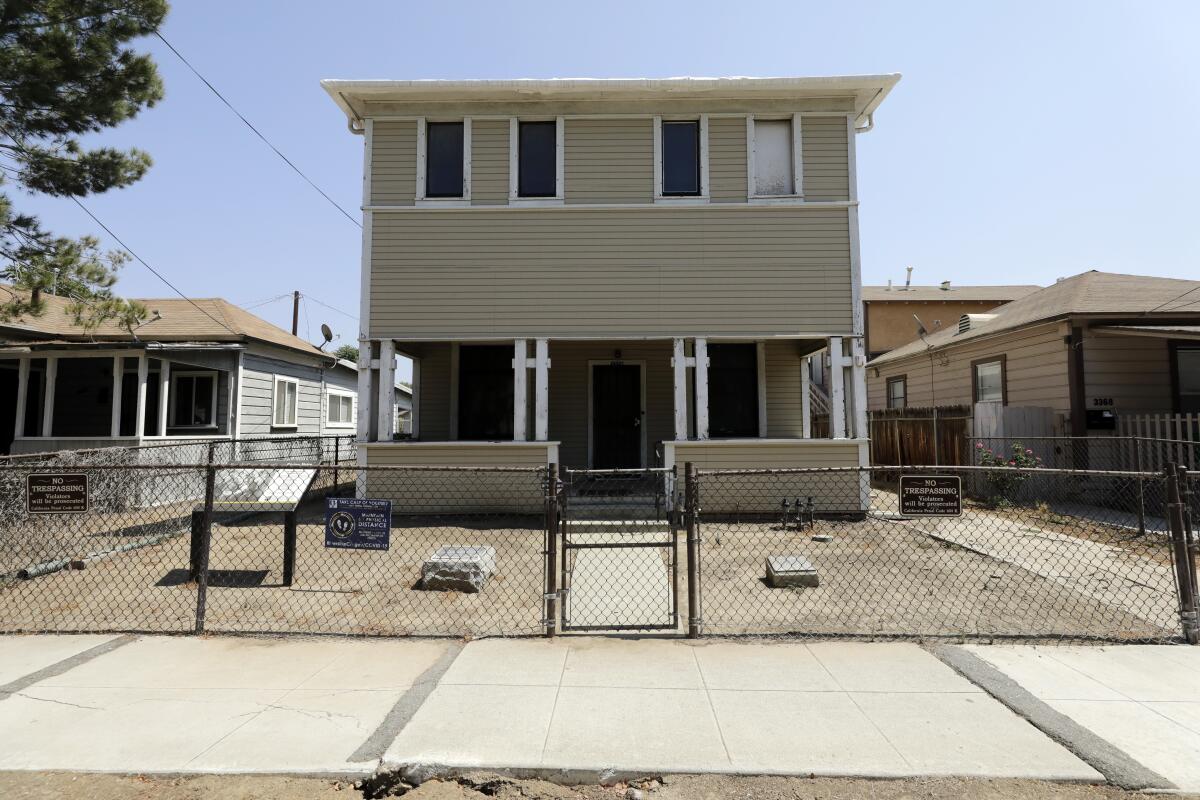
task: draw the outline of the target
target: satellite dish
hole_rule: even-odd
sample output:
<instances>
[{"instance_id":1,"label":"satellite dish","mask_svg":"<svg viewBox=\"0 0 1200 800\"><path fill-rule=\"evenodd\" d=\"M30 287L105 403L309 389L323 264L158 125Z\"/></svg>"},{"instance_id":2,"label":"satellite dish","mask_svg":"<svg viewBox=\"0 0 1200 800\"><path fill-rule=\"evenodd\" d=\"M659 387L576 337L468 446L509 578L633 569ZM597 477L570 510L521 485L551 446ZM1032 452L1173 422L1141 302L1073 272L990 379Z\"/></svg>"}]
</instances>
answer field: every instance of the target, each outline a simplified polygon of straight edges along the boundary
<instances>
[{"instance_id":1,"label":"satellite dish","mask_svg":"<svg viewBox=\"0 0 1200 800\"><path fill-rule=\"evenodd\" d=\"M321 332L325 343L331 342L333 338L333 334L329 326L323 323L320 327Z\"/></svg>"}]
</instances>

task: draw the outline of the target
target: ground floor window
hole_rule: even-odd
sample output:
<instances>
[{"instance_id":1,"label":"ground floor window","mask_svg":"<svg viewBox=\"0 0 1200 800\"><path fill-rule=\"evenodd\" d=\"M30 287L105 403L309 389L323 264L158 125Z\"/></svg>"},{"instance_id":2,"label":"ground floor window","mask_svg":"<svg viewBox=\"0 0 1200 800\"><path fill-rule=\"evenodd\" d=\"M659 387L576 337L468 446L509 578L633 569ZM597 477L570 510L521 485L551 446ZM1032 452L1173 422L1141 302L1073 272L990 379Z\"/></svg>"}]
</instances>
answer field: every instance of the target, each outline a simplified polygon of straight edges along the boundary
<instances>
[{"instance_id":1,"label":"ground floor window","mask_svg":"<svg viewBox=\"0 0 1200 800\"><path fill-rule=\"evenodd\" d=\"M906 376L898 376L887 379L887 408L892 409L902 409L906 407Z\"/></svg>"},{"instance_id":2,"label":"ground floor window","mask_svg":"<svg viewBox=\"0 0 1200 800\"><path fill-rule=\"evenodd\" d=\"M354 395L334 390L330 390L327 397L327 425L333 427L350 427L354 421Z\"/></svg>"},{"instance_id":3,"label":"ground floor window","mask_svg":"<svg viewBox=\"0 0 1200 800\"><path fill-rule=\"evenodd\" d=\"M710 343L707 348L709 359L708 380L710 437L719 438L757 437L759 432L758 371L757 345L753 343Z\"/></svg>"},{"instance_id":4,"label":"ground floor window","mask_svg":"<svg viewBox=\"0 0 1200 800\"><path fill-rule=\"evenodd\" d=\"M298 391L298 381L294 378L279 376L275 377L274 393L273 427L295 427L297 423Z\"/></svg>"},{"instance_id":5,"label":"ground floor window","mask_svg":"<svg viewBox=\"0 0 1200 800\"><path fill-rule=\"evenodd\" d=\"M512 362L514 351L512 345L463 345L459 347L458 404L457 432L460 440L486 441L511 440L513 436L514 391Z\"/></svg>"},{"instance_id":6,"label":"ground floor window","mask_svg":"<svg viewBox=\"0 0 1200 800\"><path fill-rule=\"evenodd\" d=\"M1005 360L1002 356L998 358L976 361L972 363L973 379L973 402L1006 402L1006 377Z\"/></svg>"},{"instance_id":7,"label":"ground floor window","mask_svg":"<svg viewBox=\"0 0 1200 800\"><path fill-rule=\"evenodd\" d=\"M213 371L195 372L171 372L170 403L170 427L189 428L216 427L217 372Z\"/></svg>"}]
</instances>

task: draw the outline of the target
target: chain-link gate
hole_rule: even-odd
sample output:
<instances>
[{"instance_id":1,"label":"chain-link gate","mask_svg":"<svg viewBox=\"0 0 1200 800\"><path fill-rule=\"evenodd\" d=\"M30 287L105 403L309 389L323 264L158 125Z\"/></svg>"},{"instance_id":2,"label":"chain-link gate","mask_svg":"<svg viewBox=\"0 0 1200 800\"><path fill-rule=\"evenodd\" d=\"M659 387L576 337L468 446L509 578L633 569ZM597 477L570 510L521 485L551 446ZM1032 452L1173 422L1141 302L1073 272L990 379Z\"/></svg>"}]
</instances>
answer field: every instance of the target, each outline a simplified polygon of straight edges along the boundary
<instances>
[{"instance_id":1,"label":"chain-link gate","mask_svg":"<svg viewBox=\"0 0 1200 800\"><path fill-rule=\"evenodd\" d=\"M675 630L679 628L679 547L680 519L674 469L592 470L563 470L559 496L561 553L559 591L562 631Z\"/></svg>"}]
</instances>

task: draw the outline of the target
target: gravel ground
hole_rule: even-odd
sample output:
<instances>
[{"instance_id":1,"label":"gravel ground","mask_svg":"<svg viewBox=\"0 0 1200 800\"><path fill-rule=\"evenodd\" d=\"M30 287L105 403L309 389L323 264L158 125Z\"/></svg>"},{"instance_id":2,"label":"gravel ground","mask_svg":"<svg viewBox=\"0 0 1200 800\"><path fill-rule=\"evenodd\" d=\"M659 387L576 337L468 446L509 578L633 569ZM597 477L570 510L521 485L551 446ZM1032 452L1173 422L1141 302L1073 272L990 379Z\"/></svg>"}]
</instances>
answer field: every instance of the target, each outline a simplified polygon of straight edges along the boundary
<instances>
[{"instance_id":1,"label":"gravel ground","mask_svg":"<svg viewBox=\"0 0 1200 800\"><path fill-rule=\"evenodd\" d=\"M958 800L965 797L994 800L1110 800L1145 796L1105 786L1010 780L989 781L948 778L883 781L723 776L670 776L662 786L644 791L645 800L908 800ZM323 780L258 776L210 776L179 778L60 773L0 773L0 796L14 800L58 800L62 798L87 798L91 800L346 800L362 800L364 793L353 785ZM624 784L611 787L589 786L564 787L542 781L472 776L460 782L431 781L414 790L395 789L411 800L478 800L489 797L511 800L614 800L625 797L628 789Z\"/></svg>"}]
</instances>

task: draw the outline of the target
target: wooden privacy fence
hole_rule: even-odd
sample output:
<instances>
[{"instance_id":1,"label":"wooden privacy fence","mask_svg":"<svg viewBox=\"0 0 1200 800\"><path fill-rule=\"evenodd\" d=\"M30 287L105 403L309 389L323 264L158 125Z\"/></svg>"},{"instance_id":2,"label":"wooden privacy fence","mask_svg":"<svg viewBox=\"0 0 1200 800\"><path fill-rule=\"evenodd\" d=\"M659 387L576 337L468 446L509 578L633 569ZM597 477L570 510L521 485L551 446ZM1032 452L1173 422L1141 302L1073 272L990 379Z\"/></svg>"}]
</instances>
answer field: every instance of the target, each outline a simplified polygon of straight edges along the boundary
<instances>
[{"instance_id":1,"label":"wooden privacy fence","mask_svg":"<svg viewBox=\"0 0 1200 800\"><path fill-rule=\"evenodd\" d=\"M892 409L870 412L871 463L875 465L955 465L960 463L963 454L967 449L972 415L970 406L943 406L945 407Z\"/></svg>"}]
</instances>

